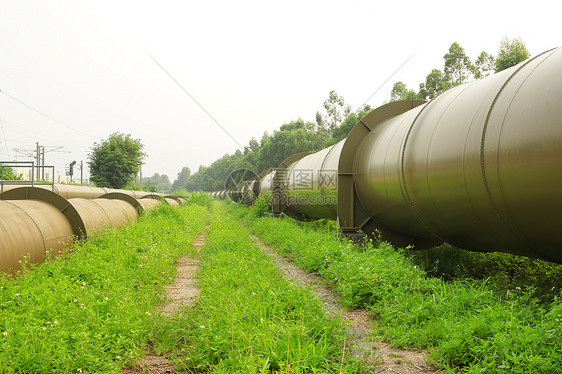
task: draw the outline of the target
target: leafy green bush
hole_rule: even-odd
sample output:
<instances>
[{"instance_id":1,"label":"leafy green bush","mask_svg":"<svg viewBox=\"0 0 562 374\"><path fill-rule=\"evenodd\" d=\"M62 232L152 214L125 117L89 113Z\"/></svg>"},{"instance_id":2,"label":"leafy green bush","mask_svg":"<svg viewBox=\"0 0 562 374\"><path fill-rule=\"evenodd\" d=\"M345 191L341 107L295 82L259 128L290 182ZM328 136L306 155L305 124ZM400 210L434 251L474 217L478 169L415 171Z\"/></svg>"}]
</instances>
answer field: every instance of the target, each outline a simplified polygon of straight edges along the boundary
<instances>
[{"instance_id":1,"label":"leafy green bush","mask_svg":"<svg viewBox=\"0 0 562 374\"><path fill-rule=\"evenodd\" d=\"M0 172L3 170L3 179L6 180L20 180L22 179L22 175L18 175L14 172L13 168L4 166L2 169L1 166L4 164L0 163Z\"/></svg>"},{"instance_id":2,"label":"leafy green bush","mask_svg":"<svg viewBox=\"0 0 562 374\"><path fill-rule=\"evenodd\" d=\"M210 208L213 199L209 194L205 192L200 191L198 192L194 192L189 194L187 202L189 205L193 205L193 204L205 207Z\"/></svg>"},{"instance_id":3,"label":"leafy green bush","mask_svg":"<svg viewBox=\"0 0 562 374\"><path fill-rule=\"evenodd\" d=\"M265 197L261 194L260 194L258 198L255 201L250 207L250 209L253 215L257 217L267 215L270 211L270 209L267 201Z\"/></svg>"}]
</instances>

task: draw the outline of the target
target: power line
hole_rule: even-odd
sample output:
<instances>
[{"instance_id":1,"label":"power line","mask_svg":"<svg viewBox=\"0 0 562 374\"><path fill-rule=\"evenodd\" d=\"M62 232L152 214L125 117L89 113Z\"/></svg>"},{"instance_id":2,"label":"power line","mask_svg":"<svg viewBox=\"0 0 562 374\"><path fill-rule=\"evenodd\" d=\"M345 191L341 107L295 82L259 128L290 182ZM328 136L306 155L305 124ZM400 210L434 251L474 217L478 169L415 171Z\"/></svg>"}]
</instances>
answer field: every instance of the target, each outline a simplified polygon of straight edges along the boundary
<instances>
[{"instance_id":1,"label":"power line","mask_svg":"<svg viewBox=\"0 0 562 374\"><path fill-rule=\"evenodd\" d=\"M96 137L90 134L84 132L71 126L64 123L38 110L18 99L13 96L2 90L0 90L0 93L2 93L10 98L15 101L34 111L39 114L65 127L80 133L87 136L94 138L96 138Z\"/></svg>"},{"instance_id":2,"label":"power line","mask_svg":"<svg viewBox=\"0 0 562 374\"><path fill-rule=\"evenodd\" d=\"M416 51L405 60L379 87L373 92L357 110L358 111L365 106L370 99L391 79L397 73L401 70L404 65L418 52Z\"/></svg>"},{"instance_id":3,"label":"power line","mask_svg":"<svg viewBox=\"0 0 562 374\"><path fill-rule=\"evenodd\" d=\"M193 101L216 123L242 150L244 148L222 125L195 99L169 72L151 55L146 51L145 51L150 58L177 84Z\"/></svg>"},{"instance_id":4,"label":"power line","mask_svg":"<svg viewBox=\"0 0 562 374\"><path fill-rule=\"evenodd\" d=\"M16 134L21 135L27 138L35 140L39 137L48 141L57 142L53 138L47 137L43 134L38 132L40 131L27 129L24 125L13 123L15 122L3 120L4 131L12 132ZM15 126L19 130L15 130L11 125ZM20 129L23 130L25 131L20 131Z\"/></svg>"},{"instance_id":5,"label":"power line","mask_svg":"<svg viewBox=\"0 0 562 374\"><path fill-rule=\"evenodd\" d=\"M10 156L8 148L7 140L5 134L2 120L0 118L0 129L2 130L2 134L4 139L4 143L5 145L8 158L9 160L10 158Z\"/></svg>"}]
</instances>

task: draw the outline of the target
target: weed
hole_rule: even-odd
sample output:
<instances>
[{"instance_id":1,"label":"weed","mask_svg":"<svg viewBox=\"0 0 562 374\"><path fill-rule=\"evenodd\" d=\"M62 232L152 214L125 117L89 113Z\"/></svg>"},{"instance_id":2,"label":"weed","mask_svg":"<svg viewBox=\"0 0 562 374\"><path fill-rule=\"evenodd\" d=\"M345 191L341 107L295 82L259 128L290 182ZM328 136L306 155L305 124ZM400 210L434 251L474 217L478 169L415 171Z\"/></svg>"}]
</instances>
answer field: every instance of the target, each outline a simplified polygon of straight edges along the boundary
<instances>
[{"instance_id":1,"label":"weed","mask_svg":"<svg viewBox=\"0 0 562 374\"><path fill-rule=\"evenodd\" d=\"M269 205L266 198L262 195L260 195L256 200L250 207L250 209L253 215L257 217L263 216L268 214L270 211Z\"/></svg>"}]
</instances>

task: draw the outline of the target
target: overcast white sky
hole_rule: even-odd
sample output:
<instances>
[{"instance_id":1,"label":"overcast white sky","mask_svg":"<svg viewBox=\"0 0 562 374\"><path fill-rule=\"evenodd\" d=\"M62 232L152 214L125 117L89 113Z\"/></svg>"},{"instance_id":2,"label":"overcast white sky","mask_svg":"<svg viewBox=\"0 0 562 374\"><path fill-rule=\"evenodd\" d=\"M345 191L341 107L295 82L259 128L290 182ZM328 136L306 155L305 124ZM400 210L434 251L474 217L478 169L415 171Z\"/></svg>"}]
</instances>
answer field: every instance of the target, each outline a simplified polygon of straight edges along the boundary
<instances>
[{"instance_id":1,"label":"overcast white sky","mask_svg":"<svg viewBox=\"0 0 562 374\"><path fill-rule=\"evenodd\" d=\"M46 154L46 164L55 165L58 174L64 175L64 166L73 160L86 162L90 147L117 130L141 140L148 154L142 175L167 174L172 182L184 165L194 171L239 148L148 56L147 51L244 147L252 137L257 138L298 117L311 122L331 90L337 90L355 110L410 56L415 55L368 103L376 107L388 98L393 82L401 80L415 90L432 68L442 68L444 55L452 42L458 42L473 59L483 50L496 54L502 37L521 37L533 55L562 44L559 12L554 7L555 2L536 1L520 6L515 2L473 1L468 2L430 1L213 1L52 1L0 0L0 90L68 126L49 120L0 92L0 160L16 159L15 148L33 150L36 142L46 146L64 146L66 153L52 152ZM28 160L20 153L17 160Z\"/></svg>"}]
</instances>

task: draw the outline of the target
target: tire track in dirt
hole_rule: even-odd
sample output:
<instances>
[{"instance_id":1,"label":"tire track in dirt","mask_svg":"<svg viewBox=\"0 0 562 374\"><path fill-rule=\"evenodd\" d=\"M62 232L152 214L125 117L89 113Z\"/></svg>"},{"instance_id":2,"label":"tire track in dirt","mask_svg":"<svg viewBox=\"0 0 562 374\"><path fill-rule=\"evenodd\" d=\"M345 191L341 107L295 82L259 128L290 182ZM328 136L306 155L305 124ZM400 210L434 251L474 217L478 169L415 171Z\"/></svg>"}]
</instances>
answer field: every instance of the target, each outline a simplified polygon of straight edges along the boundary
<instances>
[{"instance_id":1,"label":"tire track in dirt","mask_svg":"<svg viewBox=\"0 0 562 374\"><path fill-rule=\"evenodd\" d=\"M200 294L200 290L196 285L195 275L198 269L200 248L205 244L205 234L201 234L194 240L193 245L197 252L195 257L182 256L176 261L177 272L173 282L166 288L166 294L170 302L164 305L161 309L161 314L170 319L178 309L191 306L196 302ZM170 363L167 357L161 355L149 354L140 359L136 366L132 368L126 368L122 370L122 374L139 374L143 373L150 374L161 374L176 373L175 367Z\"/></svg>"},{"instance_id":2,"label":"tire track in dirt","mask_svg":"<svg viewBox=\"0 0 562 374\"><path fill-rule=\"evenodd\" d=\"M389 344L373 340L370 333L373 327L369 311L365 309L347 309L340 305L337 294L321 284L325 280L320 276L301 269L288 260L279 255L274 249L260 241L256 235L250 235L257 244L269 255L273 258L277 266L283 270L285 277L289 278L302 287L308 287L324 304L327 311L334 316L341 316L345 323L347 338L352 342L345 345L345 355L351 354L357 356L368 366L372 367L374 373L400 373L405 374L424 373L433 373L438 371L429 367L425 360L426 352L411 351L394 349Z\"/></svg>"}]
</instances>

